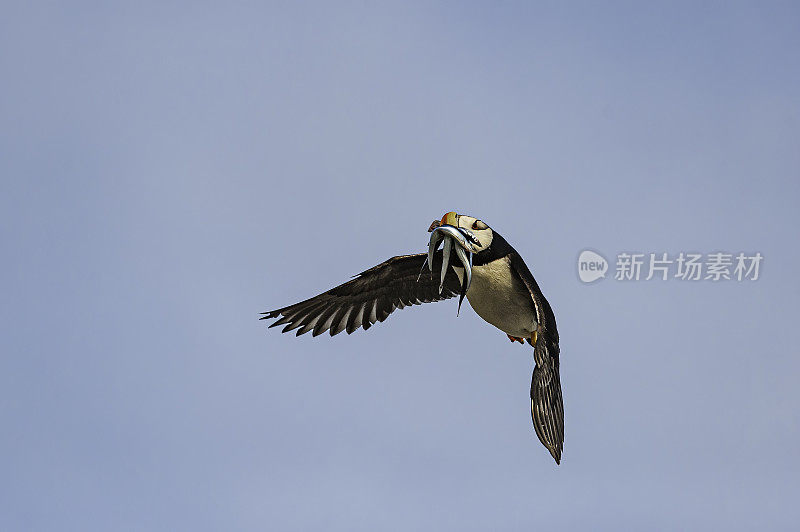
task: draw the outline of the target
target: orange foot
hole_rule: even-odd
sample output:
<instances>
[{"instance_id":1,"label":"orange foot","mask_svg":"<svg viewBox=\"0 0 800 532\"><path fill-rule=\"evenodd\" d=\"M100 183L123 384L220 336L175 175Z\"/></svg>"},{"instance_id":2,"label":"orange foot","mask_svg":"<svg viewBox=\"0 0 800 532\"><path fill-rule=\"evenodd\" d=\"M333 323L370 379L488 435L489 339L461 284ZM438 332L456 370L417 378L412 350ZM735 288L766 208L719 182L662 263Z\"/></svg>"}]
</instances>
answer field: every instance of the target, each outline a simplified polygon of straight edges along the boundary
<instances>
[{"instance_id":1,"label":"orange foot","mask_svg":"<svg viewBox=\"0 0 800 532\"><path fill-rule=\"evenodd\" d=\"M516 341L522 344L524 342L523 338L511 336L512 335L507 335L509 339L512 343Z\"/></svg>"}]
</instances>

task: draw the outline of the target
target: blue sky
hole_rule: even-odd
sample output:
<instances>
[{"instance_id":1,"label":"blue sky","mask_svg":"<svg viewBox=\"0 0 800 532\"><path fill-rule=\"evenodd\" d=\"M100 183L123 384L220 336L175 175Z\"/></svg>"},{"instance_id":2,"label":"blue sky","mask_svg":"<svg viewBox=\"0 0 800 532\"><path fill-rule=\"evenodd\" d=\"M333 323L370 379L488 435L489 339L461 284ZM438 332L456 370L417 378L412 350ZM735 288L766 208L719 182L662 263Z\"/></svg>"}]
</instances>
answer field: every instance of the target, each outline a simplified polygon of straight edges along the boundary
<instances>
[{"instance_id":1,"label":"blue sky","mask_svg":"<svg viewBox=\"0 0 800 532\"><path fill-rule=\"evenodd\" d=\"M797 323L800 168L800 11L794 3L478 3L314 4L145 2L130 6L25 2L6 5L0 25L0 237L3 244L3 355L0 359L1 456L0 527L6 530L274 530L699 529L787 529L796 527L800 436ZM267 329L257 313L308 298L395 254L424 251L430 221L451 210L479 216L507 238L524 257L556 312L561 339L566 435L562 465L557 467L533 434L529 409L531 354L465 308L457 319L455 301L397 311L387 322L349 336L296 338ZM619 252L760 252L765 259L757 282L598 282L587 286L577 279L575 258L586 247L612 258Z\"/></svg>"}]
</instances>

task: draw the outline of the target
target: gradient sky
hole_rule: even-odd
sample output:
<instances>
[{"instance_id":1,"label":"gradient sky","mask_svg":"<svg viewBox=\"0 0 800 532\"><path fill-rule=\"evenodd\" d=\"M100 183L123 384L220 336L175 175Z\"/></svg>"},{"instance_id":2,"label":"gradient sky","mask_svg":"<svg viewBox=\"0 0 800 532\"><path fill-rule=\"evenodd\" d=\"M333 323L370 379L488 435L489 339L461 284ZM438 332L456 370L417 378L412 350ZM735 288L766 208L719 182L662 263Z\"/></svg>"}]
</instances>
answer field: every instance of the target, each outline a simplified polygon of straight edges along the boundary
<instances>
[{"instance_id":1,"label":"gradient sky","mask_svg":"<svg viewBox=\"0 0 800 532\"><path fill-rule=\"evenodd\" d=\"M98 2L10 2L0 20L0 224L3 330L0 363L0 528L4 530L459 530L794 529L800 517L800 362L797 343L800 247L800 9L796 3L376 3L140 2L126 6ZM308 298L393 255L425 250L430 221L451 210L479 216L507 238L524 257L557 313L567 434L562 465L557 467L534 435L528 406L532 354L465 308L457 319L455 300L397 312L367 332L327 337L282 335L257 320L258 313ZM575 261L585 247L604 252L761 252L765 259L757 282L578 282Z\"/></svg>"}]
</instances>

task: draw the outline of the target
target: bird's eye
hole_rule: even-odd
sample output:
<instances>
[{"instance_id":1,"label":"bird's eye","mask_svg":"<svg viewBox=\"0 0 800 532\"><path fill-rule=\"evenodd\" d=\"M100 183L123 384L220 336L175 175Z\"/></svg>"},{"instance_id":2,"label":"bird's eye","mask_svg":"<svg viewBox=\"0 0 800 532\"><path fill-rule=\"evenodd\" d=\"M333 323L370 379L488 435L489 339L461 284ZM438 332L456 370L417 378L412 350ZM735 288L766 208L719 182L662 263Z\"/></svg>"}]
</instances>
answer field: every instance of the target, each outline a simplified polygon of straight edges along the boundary
<instances>
[{"instance_id":1,"label":"bird's eye","mask_svg":"<svg viewBox=\"0 0 800 532\"><path fill-rule=\"evenodd\" d=\"M482 230L487 228L486 224L478 220L476 220L472 225L471 229L474 230Z\"/></svg>"}]
</instances>

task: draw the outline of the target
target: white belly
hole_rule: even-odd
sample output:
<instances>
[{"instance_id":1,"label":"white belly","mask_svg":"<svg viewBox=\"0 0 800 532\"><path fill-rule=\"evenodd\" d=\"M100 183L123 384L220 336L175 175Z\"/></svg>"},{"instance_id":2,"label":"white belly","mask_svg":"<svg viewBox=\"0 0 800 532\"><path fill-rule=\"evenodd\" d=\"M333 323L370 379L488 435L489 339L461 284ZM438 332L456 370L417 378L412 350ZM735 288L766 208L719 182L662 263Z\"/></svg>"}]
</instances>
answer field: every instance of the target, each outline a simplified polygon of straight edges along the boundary
<instances>
[{"instance_id":1,"label":"white belly","mask_svg":"<svg viewBox=\"0 0 800 532\"><path fill-rule=\"evenodd\" d=\"M528 339L537 328L532 301L528 291L522 281L512 276L508 257L487 264L473 267L471 284L466 296L471 306L480 317L509 335ZM456 268L459 278L463 273L463 269Z\"/></svg>"}]
</instances>

